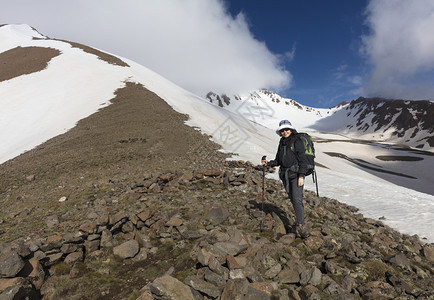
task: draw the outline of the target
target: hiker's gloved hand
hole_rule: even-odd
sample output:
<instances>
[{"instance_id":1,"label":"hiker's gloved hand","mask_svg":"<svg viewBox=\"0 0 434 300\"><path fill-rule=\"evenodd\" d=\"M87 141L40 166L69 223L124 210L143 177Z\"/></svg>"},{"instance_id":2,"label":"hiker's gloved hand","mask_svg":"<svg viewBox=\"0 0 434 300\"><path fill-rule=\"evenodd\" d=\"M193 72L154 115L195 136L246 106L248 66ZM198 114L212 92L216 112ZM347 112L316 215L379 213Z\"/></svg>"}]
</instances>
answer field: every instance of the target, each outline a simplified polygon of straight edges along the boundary
<instances>
[{"instance_id":1,"label":"hiker's gloved hand","mask_svg":"<svg viewBox=\"0 0 434 300\"><path fill-rule=\"evenodd\" d=\"M262 166L267 166L267 162L268 164L267 160L262 160L261 163Z\"/></svg>"},{"instance_id":2,"label":"hiker's gloved hand","mask_svg":"<svg viewBox=\"0 0 434 300\"><path fill-rule=\"evenodd\" d=\"M299 177L298 180L298 186L300 187L304 185L304 177Z\"/></svg>"}]
</instances>

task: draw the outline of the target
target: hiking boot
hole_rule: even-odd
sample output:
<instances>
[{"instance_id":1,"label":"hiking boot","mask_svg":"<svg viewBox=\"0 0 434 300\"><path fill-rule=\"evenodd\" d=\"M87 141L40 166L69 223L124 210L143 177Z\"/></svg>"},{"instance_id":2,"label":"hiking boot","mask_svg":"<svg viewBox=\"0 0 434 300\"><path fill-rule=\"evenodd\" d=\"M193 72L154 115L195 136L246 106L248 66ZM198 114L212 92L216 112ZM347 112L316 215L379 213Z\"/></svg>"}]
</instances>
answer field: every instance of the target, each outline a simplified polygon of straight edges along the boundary
<instances>
[{"instance_id":1,"label":"hiking boot","mask_svg":"<svg viewBox=\"0 0 434 300\"><path fill-rule=\"evenodd\" d=\"M296 233L297 237L299 237L303 239L308 238L310 234L308 230L306 225L304 224L297 224L296 227Z\"/></svg>"}]
</instances>

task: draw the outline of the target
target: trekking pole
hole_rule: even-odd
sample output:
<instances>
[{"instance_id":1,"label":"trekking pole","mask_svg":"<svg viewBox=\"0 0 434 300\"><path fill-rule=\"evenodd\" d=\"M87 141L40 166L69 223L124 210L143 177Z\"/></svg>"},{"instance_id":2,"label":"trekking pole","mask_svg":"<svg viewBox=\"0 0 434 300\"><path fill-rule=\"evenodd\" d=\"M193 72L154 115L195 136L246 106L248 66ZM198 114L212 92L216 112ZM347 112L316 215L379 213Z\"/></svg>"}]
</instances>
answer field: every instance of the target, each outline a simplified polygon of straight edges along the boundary
<instances>
[{"instance_id":1,"label":"trekking pole","mask_svg":"<svg viewBox=\"0 0 434 300\"><path fill-rule=\"evenodd\" d=\"M315 169L312 174L312 176L313 180L316 185L316 189L317 197L319 197L318 184L317 179L317 175Z\"/></svg>"},{"instance_id":2,"label":"trekking pole","mask_svg":"<svg viewBox=\"0 0 434 300\"><path fill-rule=\"evenodd\" d=\"M264 211L264 192L265 174L265 165L263 165L262 180L262 200L261 209L262 213L261 217L260 230L262 233L263 229ZM266 160L266 156L264 155L261 160L261 164L263 160Z\"/></svg>"}]
</instances>

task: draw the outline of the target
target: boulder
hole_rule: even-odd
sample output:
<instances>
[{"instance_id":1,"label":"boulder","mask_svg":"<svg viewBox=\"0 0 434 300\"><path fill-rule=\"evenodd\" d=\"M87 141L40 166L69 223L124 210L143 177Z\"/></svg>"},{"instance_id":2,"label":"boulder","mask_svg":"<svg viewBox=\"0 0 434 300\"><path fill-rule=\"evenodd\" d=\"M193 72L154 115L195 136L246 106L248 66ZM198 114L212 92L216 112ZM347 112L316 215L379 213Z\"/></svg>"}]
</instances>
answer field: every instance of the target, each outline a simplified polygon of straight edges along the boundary
<instances>
[{"instance_id":1,"label":"boulder","mask_svg":"<svg viewBox=\"0 0 434 300\"><path fill-rule=\"evenodd\" d=\"M320 270L314 266L314 267L311 268L302 272L301 275L300 284L304 286L309 284L314 286L318 286L321 282L322 276L322 274Z\"/></svg>"},{"instance_id":2,"label":"boulder","mask_svg":"<svg viewBox=\"0 0 434 300\"><path fill-rule=\"evenodd\" d=\"M28 281L21 279L20 280L14 281L14 283L3 290L0 295L0 299L3 300L26 299L33 300L40 299L40 297L36 291Z\"/></svg>"},{"instance_id":3,"label":"boulder","mask_svg":"<svg viewBox=\"0 0 434 300\"><path fill-rule=\"evenodd\" d=\"M429 245L424 245L423 248L423 254L430 262L434 262L434 247Z\"/></svg>"},{"instance_id":4,"label":"boulder","mask_svg":"<svg viewBox=\"0 0 434 300\"><path fill-rule=\"evenodd\" d=\"M239 256L235 257L232 255L228 255L227 258L227 264L230 270L235 269L241 269L245 267L247 263L247 258L245 257L241 257Z\"/></svg>"},{"instance_id":5,"label":"boulder","mask_svg":"<svg viewBox=\"0 0 434 300\"><path fill-rule=\"evenodd\" d=\"M112 247L113 245L113 237L112 233L108 230L106 229L102 231L101 235L100 246L103 247Z\"/></svg>"},{"instance_id":6,"label":"boulder","mask_svg":"<svg viewBox=\"0 0 434 300\"><path fill-rule=\"evenodd\" d=\"M397 294L394 288L389 284L384 282L378 281L371 281L373 282L369 282L362 286L358 287L358 289L363 299L394 299L397 295Z\"/></svg>"},{"instance_id":7,"label":"boulder","mask_svg":"<svg viewBox=\"0 0 434 300\"><path fill-rule=\"evenodd\" d=\"M249 284L249 286L255 289L265 293L269 296L271 296L274 289L271 283L265 282L253 282Z\"/></svg>"},{"instance_id":8,"label":"boulder","mask_svg":"<svg viewBox=\"0 0 434 300\"><path fill-rule=\"evenodd\" d=\"M407 258L405 254L401 253L398 253L394 255L387 258L385 260L392 264L402 268L405 269L410 270L411 266L410 264L410 260Z\"/></svg>"},{"instance_id":9,"label":"boulder","mask_svg":"<svg viewBox=\"0 0 434 300\"><path fill-rule=\"evenodd\" d=\"M118 246L113 248L113 253L118 256L124 259L131 258L135 256L139 251L139 245L137 241L135 240L130 240Z\"/></svg>"},{"instance_id":10,"label":"boulder","mask_svg":"<svg viewBox=\"0 0 434 300\"><path fill-rule=\"evenodd\" d=\"M248 245L246 244L240 244L235 242L229 241L227 242L218 242L213 245L209 246L207 250L213 254L218 258L223 258L223 264L226 260L227 255L231 255L235 256L246 251L248 249Z\"/></svg>"},{"instance_id":11,"label":"boulder","mask_svg":"<svg viewBox=\"0 0 434 300\"><path fill-rule=\"evenodd\" d=\"M151 292L159 299L178 299L193 300L195 299L190 289L191 288L177 279L169 275L165 275L154 280L150 287Z\"/></svg>"},{"instance_id":12,"label":"boulder","mask_svg":"<svg viewBox=\"0 0 434 300\"><path fill-rule=\"evenodd\" d=\"M212 256L213 255L204 248L201 248L199 251L198 256L197 258L199 263L203 266L207 266L209 263L209 261Z\"/></svg>"},{"instance_id":13,"label":"boulder","mask_svg":"<svg viewBox=\"0 0 434 300\"><path fill-rule=\"evenodd\" d=\"M25 264L21 257L18 254L15 250L8 249L4 249L0 255L0 277L14 277L21 271Z\"/></svg>"},{"instance_id":14,"label":"boulder","mask_svg":"<svg viewBox=\"0 0 434 300\"><path fill-rule=\"evenodd\" d=\"M109 225L114 225L119 222L122 221L126 220L128 217L128 215L124 212L119 212L113 215L110 215L109 220Z\"/></svg>"},{"instance_id":15,"label":"boulder","mask_svg":"<svg viewBox=\"0 0 434 300\"><path fill-rule=\"evenodd\" d=\"M219 288L223 288L223 287L226 282L226 280L220 275L214 272L207 268L206 269L204 273L204 279L208 282L218 287Z\"/></svg>"},{"instance_id":16,"label":"boulder","mask_svg":"<svg viewBox=\"0 0 434 300\"><path fill-rule=\"evenodd\" d=\"M81 251L76 251L78 252L73 252L69 254L65 257L64 262L71 265L75 265L74 264L83 260L83 252Z\"/></svg>"},{"instance_id":17,"label":"boulder","mask_svg":"<svg viewBox=\"0 0 434 300\"><path fill-rule=\"evenodd\" d=\"M291 259L293 260L288 261L281 272L278 274L279 282L283 284L287 283L292 284L290 283L295 284L300 282L301 278L301 274L306 271L306 267L300 261L296 259Z\"/></svg>"},{"instance_id":18,"label":"boulder","mask_svg":"<svg viewBox=\"0 0 434 300\"><path fill-rule=\"evenodd\" d=\"M266 277L264 278L272 279L278 275L281 271L282 270L282 266L278 263L277 263L265 272L264 276Z\"/></svg>"},{"instance_id":19,"label":"boulder","mask_svg":"<svg viewBox=\"0 0 434 300\"><path fill-rule=\"evenodd\" d=\"M247 299L247 296L249 288L249 284L247 279L230 279L225 286L225 287L221 296L221 300L226 300L243 299Z\"/></svg>"},{"instance_id":20,"label":"boulder","mask_svg":"<svg viewBox=\"0 0 434 300\"><path fill-rule=\"evenodd\" d=\"M54 265L61 261L63 257L63 253L54 253L56 254L47 255L47 256L44 260L44 265L45 267L49 267Z\"/></svg>"},{"instance_id":21,"label":"boulder","mask_svg":"<svg viewBox=\"0 0 434 300\"><path fill-rule=\"evenodd\" d=\"M217 298L220 294L220 288L195 276L187 276L189 277L185 278L184 283L196 290L212 298Z\"/></svg>"},{"instance_id":22,"label":"boulder","mask_svg":"<svg viewBox=\"0 0 434 300\"><path fill-rule=\"evenodd\" d=\"M91 240L93 241L86 240L85 242L84 240L84 245L86 253L91 253L98 250L100 246L100 240Z\"/></svg>"}]
</instances>

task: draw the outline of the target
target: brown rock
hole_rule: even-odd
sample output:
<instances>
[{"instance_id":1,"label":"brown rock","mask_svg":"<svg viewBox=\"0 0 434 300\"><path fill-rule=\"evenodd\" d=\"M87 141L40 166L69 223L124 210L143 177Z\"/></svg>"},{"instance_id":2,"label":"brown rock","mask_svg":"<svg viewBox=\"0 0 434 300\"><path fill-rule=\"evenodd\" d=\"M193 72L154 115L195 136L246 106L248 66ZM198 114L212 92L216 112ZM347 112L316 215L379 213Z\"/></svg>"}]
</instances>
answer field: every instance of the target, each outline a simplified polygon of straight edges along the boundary
<instances>
[{"instance_id":1,"label":"brown rock","mask_svg":"<svg viewBox=\"0 0 434 300\"><path fill-rule=\"evenodd\" d=\"M14 278L0 278L0 291L3 291L9 287L16 285L21 284L26 281L25 280L25 279L21 277L16 277Z\"/></svg>"},{"instance_id":2,"label":"brown rock","mask_svg":"<svg viewBox=\"0 0 434 300\"><path fill-rule=\"evenodd\" d=\"M270 283L266 282L255 282L248 284L253 288L266 293L267 295L271 296L272 293L274 289L272 285Z\"/></svg>"},{"instance_id":3,"label":"brown rock","mask_svg":"<svg viewBox=\"0 0 434 300\"><path fill-rule=\"evenodd\" d=\"M185 277L184 283L196 290L211 297L212 298L217 298L220 294L220 289L216 286L199 278L196 276L191 275L186 278Z\"/></svg>"},{"instance_id":4,"label":"brown rock","mask_svg":"<svg viewBox=\"0 0 434 300\"><path fill-rule=\"evenodd\" d=\"M222 300L245 299L247 295L249 286L248 280L246 279L230 279L225 286L225 287L221 296L221 300Z\"/></svg>"},{"instance_id":5,"label":"brown rock","mask_svg":"<svg viewBox=\"0 0 434 300\"><path fill-rule=\"evenodd\" d=\"M227 259L227 264L230 270L237 269L238 269L242 268L240 264L237 261L233 255L228 255L226 261Z\"/></svg>"},{"instance_id":6,"label":"brown rock","mask_svg":"<svg viewBox=\"0 0 434 300\"><path fill-rule=\"evenodd\" d=\"M151 192L155 193L159 193L161 190L160 185L159 187L158 183L155 182L147 189Z\"/></svg>"},{"instance_id":7,"label":"brown rock","mask_svg":"<svg viewBox=\"0 0 434 300\"><path fill-rule=\"evenodd\" d=\"M35 174L31 174L31 175L26 176L26 180L30 182L35 180L36 176Z\"/></svg>"},{"instance_id":8,"label":"brown rock","mask_svg":"<svg viewBox=\"0 0 434 300\"><path fill-rule=\"evenodd\" d=\"M36 290L40 290L44 282L45 274L45 273L42 266L38 260L34 258L33 258L29 260L29 264L31 265L32 269L29 275L28 276L30 281L33 285Z\"/></svg>"},{"instance_id":9,"label":"brown rock","mask_svg":"<svg viewBox=\"0 0 434 300\"><path fill-rule=\"evenodd\" d=\"M158 297L162 299L178 299L193 300L195 299L191 291L190 287L181 282L177 279L169 275L165 275L154 280L150 287L151 292Z\"/></svg>"},{"instance_id":10,"label":"brown rock","mask_svg":"<svg viewBox=\"0 0 434 300\"><path fill-rule=\"evenodd\" d=\"M141 194L137 192L128 192L123 194L122 193L121 198L122 200L133 201L137 200L141 198Z\"/></svg>"},{"instance_id":11,"label":"brown rock","mask_svg":"<svg viewBox=\"0 0 434 300\"><path fill-rule=\"evenodd\" d=\"M166 224L168 226L178 227L182 225L183 224L183 220L180 218L176 216L172 217Z\"/></svg>"},{"instance_id":12,"label":"brown rock","mask_svg":"<svg viewBox=\"0 0 434 300\"><path fill-rule=\"evenodd\" d=\"M423 254L430 262L434 262L434 247L429 245L424 245L423 248Z\"/></svg>"},{"instance_id":13,"label":"brown rock","mask_svg":"<svg viewBox=\"0 0 434 300\"><path fill-rule=\"evenodd\" d=\"M131 240L129 241L124 243L118 246L113 248L113 253L118 256L124 259L134 257L139 251L139 245L137 241L135 240Z\"/></svg>"},{"instance_id":14,"label":"brown rock","mask_svg":"<svg viewBox=\"0 0 434 300\"><path fill-rule=\"evenodd\" d=\"M203 179L204 177L204 173L200 171L196 171L195 173L194 171L194 178L199 179Z\"/></svg>"},{"instance_id":15,"label":"brown rock","mask_svg":"<svg viewBox=\"0 0 434 300\"><path fill-rule=\"evenodd\" d=\"M203 179L204 181L214 183L212 184L219 185L221 183L221 179L219 178L209 177L207 177Z\"/></svg>"},{"instance_id":16,"label":"brown rock","mask_svg":"<svg viewBox=\"0 0 434 300\"><path fill-rule=\"evenodd\" d=\"M206 176L215 177L221 176L223 173L223 171L216 169L212 169L204 171L204 175Z\"/></svg>"},{"instance_id":17,"label":"brown rock","mask_svg":"<svg viewBox=\"0 0 434 300\"><path fill-rule=\"evenodd\" d=\"M191 174L184 174L180 176L178 180L181 182L187 182L192 181L194 177L193 178L193 174L189 173Z\"/></svg>"},{"instance_id":18,"label":"brown rock","mask_svg":"<svg viewBox=\"0 0 434 300\"><path fill-rule=\"evenodd\" d=\"M62 257L63 257L63 253L57 253L55 254L49 255L47 256L45 261L44 262L44 266L49 267L61 261Z\"/></svg>"},{"instance_id":19,"label":"brown rock","mask_svg":"<svg viewBox=\"0 0 434 300\"><path fill-rule=\"evenodd\" d=\"M150 218L152 217L153 213L151 210L146 210L148 211L140 212L137 216L142 222L144 222Z\"/></svg>"},{"instance_id":20,"label":"brown rock","mask_svg":"<svg viewBox=\"0 0 434 300\"><path fill-rule=\"evenodd\" d=\"M299 283L300 281L302 272L306 270L304 266L300 261L296 260L292 260L287 263L287 264L283 269L278 275L279 281L281 283Z\"/></svg>"},{"instance_id":21,"label":"brown rock","mask_svg":"<svg viewBox=\"0 0 434 300\"><path fill-rule=\"evenodd\" d=\"M358 289L363 299L394 299L397 294L394 288L389 284L384 282L378 281L371 281L373 282L369 282L362 286L359 286Z\"/></svg>"},{"instance_id":22,"label":"brown rock","mask_svg":"<svg viewBox=\"0 0 434 300\"><path fill-rule=\"evenodd\" d=\"M290 234L283 235L279 240L279 242L283 243L285 245L289 245L293 243L295 241L296 237L294 233L290 233Z\"/></svg>"},{"instance_id":23,"label":"brown rock","mask_svg":"<svg viewBox=\"0 0 434 300\"><path fill-rule=\"evenodd\" d=\"M239 255L240 256L236 256L228 255L228 257L231 257L231 261L230 263L228 259L228 263L229 269L241 268L241 269L245 267L247 264L247 257ZM233 264L233 267L229 266L229 264Z\"/></svg>"},{"instance_id":24,"label":"brown rock","mask_svg":"<svg viewBox=\"0 0 434 300\"><path fill-rule=\"evenodd\" d=\"M11 299L38 299L40 298L30 282L23 278L15 278L13 279L6 284L8 284L5 288L0 295L0 299L6 299L4 300Z\"/></svg>"},{"instance_id":25,"label":"brown rock","mask_svg":"<svg viewBox=\"0 0 434 300\"><path fill-rule=\"evenodd\" d=\"M144 291L136 300L154 300L154 296L153 298L151 291L148 289Z\"/></svg>"},{"instance_id":26,"label":"brown rock","mask_svg":"<svg viewBox=\"0 0 434 300\"><path fill-rule=\"evenodd\" d=\"M167 174L163 174L159 176L159 179L163 181L165 183L166 183L172 180L176 177L176 174L172 173L165 173Z\"/></svg>"},{"instance_id":27,"label":"brown rock","mask_svg":"<svg viewBox=\"0 0 434 300\"><path fill-rule=\"evenodd\" d=\"M122 225L122 227L121 231L124 233L128 233L133 232L135 228L134 229L134 224L130 221L128 221Z\"/></svg>"},{"instance_id":28,"label":"brown rock","mask_svg":"<svg viewBox=\"0 0 434 300\"><path fill-rule=\"evenodd\" d=\"M89 220L85 220L87 221L84 221L82 225L81 225L79 229L84 232L87 233L94 233L96 230L97 224L94 222Z\"/></svg>"},{"instance_id":29,"label":"brown rock","mask_svg":"<svg viewBox=\"0 0 434 300\"><path fill-rule=\"evenodd\" d=\"M123 220L128 218L127 214L124 212L120 212L114 215L111 215L109 218L109 225L113 225Z\"/></svg>"},{"instance_id":30,"label":"brown rock","mask_svg":"<svg viewBox=\"0 0 434 300\"><path fill-rule=\"evenodd\" d=\"M99 249L100 244L100 240L95 240L91 241L87 240L84 243L84 245L86 253L90 253L95 251Z\"/></svg>"},{"instance_id":31,"label":"brown rock","mask_svg":"<svg viewBox=\"0 0 434 300\"><path fill-rule=\"evenodd\" d=\"M71 253L70 254L66 256L64 262L71 265L75 264L77 262L81 261L83 258L83 253L82 251L79 251Z\"/></svg>"}]
</instances>

